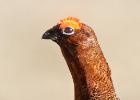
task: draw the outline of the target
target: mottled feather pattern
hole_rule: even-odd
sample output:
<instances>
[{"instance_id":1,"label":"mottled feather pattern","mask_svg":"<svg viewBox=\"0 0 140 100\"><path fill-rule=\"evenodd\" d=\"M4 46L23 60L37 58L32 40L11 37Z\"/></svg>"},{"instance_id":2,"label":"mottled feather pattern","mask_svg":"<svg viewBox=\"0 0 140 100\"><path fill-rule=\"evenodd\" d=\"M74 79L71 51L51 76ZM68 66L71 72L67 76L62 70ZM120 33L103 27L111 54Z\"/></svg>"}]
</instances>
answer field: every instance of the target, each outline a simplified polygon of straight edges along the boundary
<instances>
[{"instance_id":1,"label":"mottled feather pattern","mask_svg":"<svg viewBox=\"0 0 140 100\"><path fill-rule=\"evenodd\" d=\"M76 95L77 97L76 96L75 100L117 100L117 99L114 88L112 83L111 76L111 72L110 68L109 68L105 58L98 43L94 32L94 31L90 29L92 28L85 26L84 23L82 28L86 28L86 30L84 29L86 31L80 31L83 32L88 31L90 35L90 37L86 37L82 39L77 43L72 42L71 46L65 45L65 49L61 46L63 50L62 51L65 56L65 57L70 68L73 76L77 76L76 80L74 80L75 84L78 84L77 88L81 85L86 86L82 88L84 89L82 90L87 90L83 88L87 88L88 95L87 99L82 99L87 97L79 97L81 95ZM86 80L86 83L82 82L80 82L81 80L81 78L85 78L82 80ZM79 76L79 71L76 71L76 69L78 70L82 70L80 74ZM68 51L66 52L64 52L67 47ZM70 55L72 56L67 57L66 54ZM71 61L68 57L72 57L72 59ZM81 33L81 35L85 35L86 34ZM77 79L79 79L78 83L77 80ZM74 61L73 59L74 57L75 59ZM76 90L76 94L78 90ZM78 38L80 37L79 35ZM64 44L59 44L62 45ZM82 37L84 36L80 36ZM74 41L73 39L72 41ZM67 44L66 42L65 44ZM84 39L86 40L83 40ZM74 51L76 52L73 52ZM68 54L69 53L71 54ZM71 65L72 64L74 65Z\"/></svg>"},{"instance_id":2,"label":"mottled feather pattern","mask_svg":"<svg viewBox=\"0 0 140 100\"><path fill-rule=\"evenodd\" d=\"M68 17L68 18L61 20L57 27L53 27L55 28L47 31L47 32L51 31L52 32L50 37L54 39L55 34L56 36L57 37L55 41L60 47L63 55L66 61L72 76L74 84L75 100L119 100L116 95L115 91L111 77L111 71L107 62L98 43L95 33L92 28L84 24L79 22L79 20L71 17ZM62 33L62 28L64 31L65 27L74 28L74 34L70 35L66 35ZM77 26L80 25L79 27Z\"/></svg>"}]
</instances>

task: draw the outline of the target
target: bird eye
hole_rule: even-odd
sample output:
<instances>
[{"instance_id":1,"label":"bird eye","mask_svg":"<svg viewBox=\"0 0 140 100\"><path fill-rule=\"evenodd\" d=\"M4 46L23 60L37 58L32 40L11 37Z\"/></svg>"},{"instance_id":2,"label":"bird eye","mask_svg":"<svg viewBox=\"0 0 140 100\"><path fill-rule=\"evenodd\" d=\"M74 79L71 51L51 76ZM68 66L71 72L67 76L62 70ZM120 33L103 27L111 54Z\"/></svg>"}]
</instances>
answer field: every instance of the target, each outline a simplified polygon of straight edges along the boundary
<instances>
[{"instance_id":1,"label":"bird eye","mask_svg":"<svg viewBox=\"0 0 140 100\"><path fill-rule=\"evenodd\" d=\"M65 27L67 28L63 29L63 34L70 35L74 34L74 29L70 27Z\"/></svg>"}]
</instances>

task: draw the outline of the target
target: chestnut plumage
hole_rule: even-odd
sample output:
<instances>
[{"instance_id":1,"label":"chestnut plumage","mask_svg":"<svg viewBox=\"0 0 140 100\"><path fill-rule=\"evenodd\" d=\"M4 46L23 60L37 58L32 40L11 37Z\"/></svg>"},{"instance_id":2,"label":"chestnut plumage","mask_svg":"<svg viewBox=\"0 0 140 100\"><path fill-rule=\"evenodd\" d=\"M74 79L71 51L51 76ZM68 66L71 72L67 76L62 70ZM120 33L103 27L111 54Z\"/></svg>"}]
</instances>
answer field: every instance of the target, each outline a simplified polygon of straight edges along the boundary
<instances>
[{"instance_id":1,"label":"chestnut plumage","mask_svg":"<svg viewBox=\"0 0 140 100\"><path fill-rule=\"evenodd\" d=\"M42 38L45 39L51 39L57 43L60 47L63 55L66 61L72 76L74 84L75 98L75 100L119 100L116 95L115 91L111 77L111 71L99 45L96 37L95 33L92 28L80 22L76 18L70 17L63 19L59 24L45 32ZM63 30L68 27L73 27L73 30L71 29L64 30L68 33L74 30L74 34L69 35L65 34L63 34Z\"/></svg>"}]
</instances>

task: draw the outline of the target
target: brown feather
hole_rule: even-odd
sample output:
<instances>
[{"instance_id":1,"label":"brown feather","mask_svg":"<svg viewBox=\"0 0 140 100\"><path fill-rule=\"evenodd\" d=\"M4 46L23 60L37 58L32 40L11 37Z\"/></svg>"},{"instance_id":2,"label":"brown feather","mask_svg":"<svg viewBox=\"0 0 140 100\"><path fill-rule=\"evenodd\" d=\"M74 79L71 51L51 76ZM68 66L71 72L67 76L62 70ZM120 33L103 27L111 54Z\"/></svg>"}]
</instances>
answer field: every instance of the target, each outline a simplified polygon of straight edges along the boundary
<instances>
[{"instance_id":1,"label":"brown feather","mask_svg":"<svg viewBox=\"0 0 140 100\"><path fill-rule=\"evenodd\" d=\"M82 23L80 23L80 29L75 29L75 33L67 36L61 33L61 25L59 24L54 27L46 32L43 36L43 39L53 38L53 41L57 42L57 43L60 47L63 55L66 61L73 78L75 94L75 100L119 100L116 96L115 91L111 77L111 71L99 45L95 34L93 30L88 26ZM57 36L57 39L56 37L54 41L54 36Z\"/></svg>"},{"instance_id":2,"label":"brown feather","mask_svg":"<svg viewBox=\"0 0 140 100\"><path fill-rule=\"evenodd\" d=\"M60 46L63 54L65 58L72 75L75 89L75 100L117 100L111 77L111 72L109 67L98 43L94 32L91 28L83 24L81 33L77 34L77 36L72 36L66 39L63 43L59 43Z\"/></svg>"}]
</instances>

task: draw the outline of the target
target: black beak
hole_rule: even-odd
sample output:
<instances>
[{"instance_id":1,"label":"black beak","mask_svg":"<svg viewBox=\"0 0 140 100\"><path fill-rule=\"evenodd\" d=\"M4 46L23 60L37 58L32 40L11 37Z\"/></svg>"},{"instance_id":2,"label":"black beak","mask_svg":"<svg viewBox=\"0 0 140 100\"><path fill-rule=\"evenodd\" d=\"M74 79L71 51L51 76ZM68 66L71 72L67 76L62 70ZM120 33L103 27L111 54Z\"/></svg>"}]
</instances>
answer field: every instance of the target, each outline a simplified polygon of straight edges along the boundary
<instances>
[{"instance_id":1,"label":"black beak","mask_svg":"<svg viewBox=\"0 0 140 100\"><path fill-rule=\"evenodd\" d=\"M57 38L57 34L56 29L52 28L48 30L43 34L42 39L49 39L53 40Z\"/></svg>"},{"instance_id":2,"label":"black beak","mask_svg":"<svg viewBox=\"0 0 140 100\"><path fill-rule=\"evenodd\" d=\"M42 35L42 39L50 39L54 41L57 41L58 33L60 33L59 25L57 25L52 28L48 30Z\"/></svg>"},{"instance_id":3,"label":"black beak","mask_svg":"<svg viewBox=\"0 0 140 100\"><path fill-rule=\"evenodd\" d=\"M42 39L51 39L52 37L52 35L48 32L47 31L42 35Z\"/></svg>"}]
</instances>

